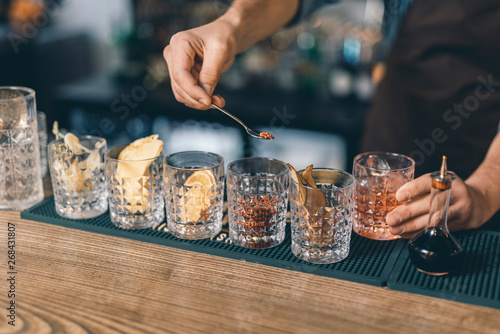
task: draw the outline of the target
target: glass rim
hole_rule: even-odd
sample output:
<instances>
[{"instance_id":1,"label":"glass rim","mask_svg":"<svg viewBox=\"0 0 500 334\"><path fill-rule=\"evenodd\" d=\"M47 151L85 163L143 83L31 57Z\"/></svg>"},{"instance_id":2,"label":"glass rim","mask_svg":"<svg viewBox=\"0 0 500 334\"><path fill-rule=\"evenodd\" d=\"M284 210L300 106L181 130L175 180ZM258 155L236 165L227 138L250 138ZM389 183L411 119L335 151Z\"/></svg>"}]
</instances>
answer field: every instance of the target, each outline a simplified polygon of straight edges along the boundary
<instances>
[{"instance_id":1,"label":"glass rim","mask_svg":"<svg viewBox=\"0 0 500 334\"><path fill-rule=\"evenodd\" d=\"M110 154L110 151L116 148L122 147L121 151L122 150L130 144L122 144L120 145L116 145L106 150L105 155L106 159L108 159L115 162L119 162L130 163L141 162L152 161L156 160L161 157L162 157L163 153L163 149L162 151L159 155L152 158L143 159L131 160L122 160L110 157L109 152Z\"/></svg>"},{"instance_id":2,"label":"glass rim","mask_svg":"<svg viewBox=\"0 0 500 334\"><path fill-rule=\"evenodd\" d=\"M87 135L82 135L80 136L76 136L80 139L81 138L98 139L98 141L102 141L107 142L105 138L97 136ZM61 142L64 143L64 138L59 138L61 139L55 139L51 141L47 144L47 148L50 149L50 148L53 144L57 142ZM78 155L87 154L90 152L83 152L79 154L78 153L74 153L74 155Z\"/></svg>"},{"instance_id":3,"label":"glass rim","mask_svg":"<svg viewBox=\"0 0 500 334\"><path fill-rule=\"evenodd\" d=\"M415 167L415 161L411 158L403 154L391 152L379 151L369 151L371 152L367 152L361 153L359 154L354 157L354 165L356 165L359 167L371 170L380 171L385 171L392 172L408 170ZM358 162L358 159L363 156L370 155L372 154L387 155L389 155L403 158L407 160L411 163L408 167L400 168L392 168L388 170L377 168L365 166Z\"/></svg>"},{"instance_id":4,"label":"glass rim","mask_svg":"<svg viewBox=\"0 0 500 334\"><path fill-rule=\"evenodd\" d=\"M351 181L349 185L344 187L336 187L339 189L345 189L350 187L356 184L356 180L354 176L352 174L340 169L325 167L313 167L313 171L323 170L335 172L342 174L349 177L350 181ZM319 190L316 188L314 188L310 186L303 185L295 181L296 180L292 177L291 176L292 182L293 182L300 187L307 189L312 189ZM306 169L302 169L297 172L302 173ZM327 190L336 190L334 189L324 189Z\"/></svg>"},{"instance_id":5,"label":"glass rim","mask_svg":"<svg viewBox=\"0 0 500 334\"><path fill-rule=\"evenodd\" d=\"M224 158L220 155L216 153L205 151L182 151L178 152L172 153L164 157L164 167L168 167L177 170L178 170L201 171L219 167L224 164ZM220 162L217 163L211 166L203 167L192 168L182 167L173 166L167 162L168 158L169 158L175 155L182 154L187 154L185 153L201 154L205 154L213 156L220 158Z\"/></svg>"},{"instance_id":6,"label":"glass rim","mask_svg":"<svg viewBox=\"0 0 500 334\"><path fill-rule=\"evenodd\" d=\"M286 163L280 160L274 158L262 157L249 157L245 158L240 158L232 161L228 164L227 169L227 173L230 173L236 175L243 175L243 174L238 173L231 170L231 167L236 163L245 161L256 160L263 160L276 162L282 164L285 168L283 172L279 173L275 173L274 175L278 176L282 176L286 174L286 173L290 173L290 171ZM244 175L245 176L245 177L258 179L261 178L265 178L265 176L258 176Z\"/></svg>"},{"instance_id":7,"label":"glass rim","mask_svg":"<svg viewBox=\"0 0 500 334\"><path fill-rule=\"evenodd\" d=\"M36 93L34 89L22 86L0 86L0 90L12 90L26 92L29 94L19 97L10 98L6 99L0 99L0 101L7 101L24 100L30 97L35 98Z\"/></svg>"}]
</instances>

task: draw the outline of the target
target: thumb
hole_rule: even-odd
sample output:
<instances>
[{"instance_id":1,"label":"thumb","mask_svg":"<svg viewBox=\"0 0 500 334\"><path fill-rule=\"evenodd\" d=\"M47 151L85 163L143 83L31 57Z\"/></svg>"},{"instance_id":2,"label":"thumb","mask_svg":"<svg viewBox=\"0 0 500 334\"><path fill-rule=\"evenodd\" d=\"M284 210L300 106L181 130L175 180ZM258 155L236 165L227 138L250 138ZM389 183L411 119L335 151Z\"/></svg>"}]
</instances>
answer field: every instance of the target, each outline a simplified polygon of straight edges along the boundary
<instances>
[{"instance_id":1,"label":"thumb","mask_svg":"<svg viewBox=\"0 0 500 334\"><path fill-rule=\"evenodd\" d=\"M202 65L199 77L199 84L205 91L209 96L211 96L219 80L222 69L225 62L225 57L224 53L216 49L210 50L212 51L207 50Z\"/></svg>"}]
</instances>

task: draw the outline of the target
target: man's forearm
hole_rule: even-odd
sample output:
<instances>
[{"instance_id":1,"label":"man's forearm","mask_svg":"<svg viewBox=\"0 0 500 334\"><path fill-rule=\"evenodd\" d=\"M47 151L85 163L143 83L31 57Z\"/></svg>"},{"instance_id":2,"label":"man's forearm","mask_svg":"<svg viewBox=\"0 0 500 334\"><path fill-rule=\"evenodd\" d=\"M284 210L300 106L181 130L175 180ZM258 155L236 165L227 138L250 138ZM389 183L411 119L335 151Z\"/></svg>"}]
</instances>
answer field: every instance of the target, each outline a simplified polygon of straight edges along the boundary
<instances>
[{"instance_id":1,"label":"man's forearm","mask_svg":"<svg viewBox=\"0 0 500 334\"><path fill-rule=\"evenodd\" d=\"M482 208L485 221L489 219L500 209L500 133L497 134L492 143L484 160L475 172L467 179L466 183L479 193L482 199Z\"/></svg>"},{"instance_id":2,"label":"man's forearm","mask_svg":"<svg viewBox=\"0 0 500 334\"><path fill-rule=\"evenodd\" d=\"M221 16L218 20L228 23L234 29L234 33L236 52L239 53L245 50L252 45L260 40L269 36L290 22L296 14L298 10L299 0L235 0L225 14Z\"/></svg>"}]
</instances>

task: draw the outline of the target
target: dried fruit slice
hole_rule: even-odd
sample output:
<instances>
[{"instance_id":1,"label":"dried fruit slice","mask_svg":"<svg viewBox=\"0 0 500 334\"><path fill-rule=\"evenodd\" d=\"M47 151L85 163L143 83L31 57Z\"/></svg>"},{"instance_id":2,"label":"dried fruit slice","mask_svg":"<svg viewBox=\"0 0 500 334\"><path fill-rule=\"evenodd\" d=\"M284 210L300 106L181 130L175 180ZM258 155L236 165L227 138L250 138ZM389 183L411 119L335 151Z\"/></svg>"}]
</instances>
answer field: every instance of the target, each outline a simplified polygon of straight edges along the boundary
<instances>
[{"instance_id":1,"label":"dried fruit slice","mask_svg":"<svg viewBox=\"0 0 500 334\"><path fill-rule=\"evenodd\" d=\"M119 162L117 168L117 176L124 178L133 177L138 177L147 176L149 167L152 161L150 160L160 155L163 147L163 141L158 139L159 135L155 134L144 138L139 139L130 144L124 149L120 153L118 157ZM126 161L135 161L130 163Z\"/></svg>"},{"instance_id":2,"label":"dried fruit slice","mask_svg":"<svg viewBox=\"0 0 500 334\"><path fill-rule=\"evenodd\" d=\"M69 191L73 191L78 192L85 190L85 180L82 175L81 171L79 168L78 159L75 159L68 164L66 161L66 165L62 160L58 163L54 163L54 167L60 174L59 176L62 182L66 185L66 189Z\"/></svg>"},{"instance_id":3,"label":"dried fruit slice","mask_svg":"<svg viewBox=\"0 0 500 334\"><path fill-rule=\"evenodd\" d=\"M310 187L317 188L316 182L312 176L313 165L311 164L302 172L302 176L306 182L307 182Z\"/></svg>"},{"instance_id":4,"label":"dried fruit slice","mask_svg":"<svg viewBox=\"0 0 500 334\"><path fill-rule=\"evenodd\" d=\"M303 178L301 174L296 171L290 164L287 164L291 172L292 177L294 180L296 182L303 185L308 186L309 186L308 182Z\"/></svg>"},{"instance_id":5,"label":"dried fruit slice","mask_svg":"<svg viewBox=\"0 0 500 334\"><path fill-rule=\"evenodd\" d=\"M212 187L216 182L215 178L213 174L210 170L204 170L202 171L195 171L193 174L189 176L184 184L186 186L204 186L208 188Z\"/></svg>"},{"instance_id":6,"label":"dried fruit slice","mask_svg":"<svg viewBox=\"0 0 500 334\"><path fill-rule=\"evenodd\" d=\"M301 227L309 232L303 237L310 243L322 246L328 243L333 243L336 229L332 228L331 224L336 221L330 218L335 215L336 208L326 207L326 200L323 192L317 188L316 183L312 175L313 165L308 166L301 176L292 166L288 165L292 172L292 177L296 180L301 180L301 184L309 188L299 187L298 200L298 204L302 206L305 210L303 211L304 219L301 219Z\"/></svg>"},{"instance_id":7,"label":"dried fruit slice","mask_svg":"<svg viewBox=\"0 0 500 334\"><path fill-rule=\"evenodd\" d=\"M183 213L179 215L185 223L194 222L198 222L207 212L212 205L213 205L212 198L216 192L216 180L212 172L208 170L201 171L196 171L188 177L184 184L185 187L192 187L184 194L182 194L185 199L181 205Z\"/></svg>"},{"instance_id":8,"label":"dried fruit slice","mask_svg":"<svg viewBox=\"0 0 500 334\"><path fill-rule=\"evenodd\" d=\"M124 206L130 211L136 213L143 213L150 207L149 200L150 194L148 190L150 186L149 181L144 177L149 175L149 167L152 162L152 159L160 155L163 147L163 141L159 140L157 135L153 135L139 139L130 144L121 151L118 157L118 161L116 175L117 177L126 180L123 186L125 195L117 195L123 203L129 203Z\"/></svg>"},{"instance_id":9,"label":"dried fruit slice","mask_svg":"<svg viewBox=\"0 0 500 334\"><path fill-rule=\"evenodd\" d=\"M64 142L74 153L75 154L82 154L82 146L77 136L71 133L67 133L64 137Z\"/></svg>"},{"instance_id":10,"label":"dried fruit slice","mask_svg":"<svg viewBox=\"0 0 500 334\"><path fill-rule=\"evenodd\" d=\"M56 140L61 139L59 138L64 136L60 133L59 129L58 124L58 122L56 121L54 121L53 126L52 132L54 135L56 139Z\"/></svg>"},{"instance_id":11,"label":"dried fruit slice","mask_svg":"<svg viewBox=\"0 0 500 334\"><path fill-rule=\"evenodd\" d=\"M120 153L118 159L121 160L139 160L150 159L156 157L160 154L163 147L163 141L158 139L159 135L155 134L150 136L136 140L130 144L124 149Z\"/></svg>"},{"instance_id":12,"label":"dried fruit slice","mask_svg":"<svg viewBox=\"0 0 500 334\"><path fill-rule=\"evenodd\" d=\"M78 167L82 172L84 180L91 178L93 172L101 166L103 162L100 153L100 149L106 145L106 140L104 140L96 143L94 148L91 152L87 158L79 163Z\"/></svg>"},{"instance_id":13,"label":"dried fruit slice","mask_svg":"<svg viewBox=\"0 0 500 334\"><path fill-rule=\"evenodd\" d=\"M322 191L318 189L313 189L299 188L299 192L298 197L299 203L303 204L307 211L311 216L318 212L322 207L326 206L326 201L324 195ZM291 171L292 177L296 182L308 187L311 187L301 174L296 171L289 163L287 165ZM311 179L314 180L312 177L312 165L310 165L311 173Z\"/></svg>"}]
</instances>

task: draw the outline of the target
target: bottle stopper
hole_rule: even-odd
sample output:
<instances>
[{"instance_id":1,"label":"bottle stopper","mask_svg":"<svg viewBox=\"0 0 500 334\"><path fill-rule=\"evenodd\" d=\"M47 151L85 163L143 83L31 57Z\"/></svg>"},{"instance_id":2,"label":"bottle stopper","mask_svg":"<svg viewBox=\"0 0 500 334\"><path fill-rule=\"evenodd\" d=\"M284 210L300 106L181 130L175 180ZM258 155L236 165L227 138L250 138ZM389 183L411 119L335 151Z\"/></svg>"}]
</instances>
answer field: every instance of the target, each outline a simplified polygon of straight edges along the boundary
<instances>
[{"instance_id":1,"label":"bottle stopper","mask_svg":"<svg viewBox=\"0 0 500 334\"><path fill-rule=\"evenodd\" d=\"M447 157L443 155L442 160L442 164L439 172L435 172L431 173L432 183L432 188L434 188L440 190L447 190L451 188L451 184L452 182L456 177L455 175L447 171Z\"/></svg>"}]
</instances>

